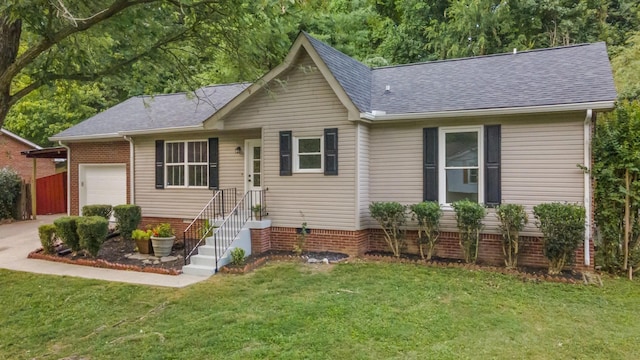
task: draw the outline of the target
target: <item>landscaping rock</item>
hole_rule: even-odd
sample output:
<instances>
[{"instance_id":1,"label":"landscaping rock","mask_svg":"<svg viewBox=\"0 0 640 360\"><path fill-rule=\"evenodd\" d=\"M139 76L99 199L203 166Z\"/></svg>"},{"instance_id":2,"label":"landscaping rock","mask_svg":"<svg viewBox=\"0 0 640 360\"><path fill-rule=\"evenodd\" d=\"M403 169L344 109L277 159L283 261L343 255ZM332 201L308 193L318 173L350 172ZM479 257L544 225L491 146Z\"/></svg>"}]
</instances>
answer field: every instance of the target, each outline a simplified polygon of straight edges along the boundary
<instances>
[{"instance_id":1,"label":"landscaping rock","mask_svg":"<svg viewBox=\"0 0 640 360\"><path fill-rule=\"evenodd\" d=\"M165 256L160 258L160 262L168 262L175 261L179 258L176 256Z\"/></svg>"}]
</instances>

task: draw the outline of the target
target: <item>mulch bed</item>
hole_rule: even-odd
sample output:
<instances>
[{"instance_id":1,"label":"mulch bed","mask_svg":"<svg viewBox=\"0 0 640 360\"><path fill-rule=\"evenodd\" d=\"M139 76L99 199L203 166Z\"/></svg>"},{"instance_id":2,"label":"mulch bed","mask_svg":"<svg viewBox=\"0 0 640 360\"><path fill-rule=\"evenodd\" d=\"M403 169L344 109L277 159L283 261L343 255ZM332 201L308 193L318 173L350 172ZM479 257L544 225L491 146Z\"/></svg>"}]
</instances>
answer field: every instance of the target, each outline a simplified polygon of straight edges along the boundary
<instances>
[{"instance_id":1,"label":"mulch bed","mask_svg":"<svg viewBox=\"0 0 640 360\"><path fill-rule=\"evenodd\" d=\"M536 282L540 281L564 283L577 284L590 283L582 273L571 270L565 270L556 275L549 275L546 268L538 268L534 267L520 266L516 269L510 269L489 264L484 264L480 262L473 264L466 264L463 260L434 257L429 261L422 259L418 254L403 254L398 258L394 257L392 253L379 251L366 252L363 259L386 262L413 263L427 266L445 268L462 268L472 270L481 270L513 275L519 277L524 281L531 281Z\"/></svg>"},{"instance_id":2,"label":"mulch bed","mask_svg":"<svg viewBox=\"0 0 640 360\"><path fill-rule=\"evenodd\" d=\"M74 255L62 244L58 245L57 250L60 254L49 255L43 253L41 248L32 252L27 257L32 258L96 267L174 275L181 274L184 263L182 246L178 243L172 250L171 255L179 258L175 261L145 264L141 260L126 258L126 254L135 253L135 242L123 239L119 236L115 236L106 240L96 258L81 253ZM366 260L393 263L409 263L426 266L445 268L462 268L472 270L488 271L517 276L524 281L540 282L540 281L576 284L590 283L587 277L581 273L573 271L565 271L557 275L549 275L545 268L521 267L510 269L481 263L475 264L466 264L462 260L433 257L430 261L422 260L419 255L411 254L403 254L398 259L388 252L372 251L365 254L359 258ZM237 266L230 264L220 269L221 273L242 274L250 272L270 261L293 261L309 263L338 263L349 259L348 255L340 253L328 252L304 252L301 256L288 251L271 250L260 254L253 254L245 259L245 265Z\"/></svg>"},{"instance_id":3,"label":"mulch bed","mask_svg":"<svg viewBox=\"0 0 640 360\"><path fill-rule=\"evenodd\" d=\"M145 264L140 260L127 258L125 255L135 253L136 246L134 241L124 239L119 236L115 236L105 240L97 256L94 258L87 254L81 253L74 255L62 244L57 245L56 250L56 254L44 254L41 248L30 253L28 257L38 259L81 265L122 270L126 270L173 275L178 275L182 273L182 266L184 265L183 250L180 244L174 245L171 255L179 258L175 261Z\"/></svg>"}]
</instances>

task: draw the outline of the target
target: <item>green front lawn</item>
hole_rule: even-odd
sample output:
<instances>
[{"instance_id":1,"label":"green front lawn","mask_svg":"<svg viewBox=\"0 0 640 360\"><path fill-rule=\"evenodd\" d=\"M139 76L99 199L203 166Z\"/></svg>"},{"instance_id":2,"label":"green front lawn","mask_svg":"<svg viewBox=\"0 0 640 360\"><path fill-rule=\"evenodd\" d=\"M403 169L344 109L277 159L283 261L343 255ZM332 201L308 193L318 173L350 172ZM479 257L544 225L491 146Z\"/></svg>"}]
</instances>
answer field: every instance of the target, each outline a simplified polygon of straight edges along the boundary
<instances>
[{"instance_id":1,"label":"green front lawn","mask_svg":"<svg viewBox=\"0 0 640 360\"><path fill-rule=\"evenodd\" d=\"M361 263L336 265L332 269L289 263L270 264L250 275L222 275L185 289L165 289L62 277L36 275L0 270L0 359L57 359L65 357L96 359L231 359L266 358L369 359L374 358L421 359L502 358L550 359L597 358L636 359L640 351L639 283L606 279L604 288L550 283L526 283L511 276L466 270L430 268L413 265Z\"/></svg>"}]
</instances>

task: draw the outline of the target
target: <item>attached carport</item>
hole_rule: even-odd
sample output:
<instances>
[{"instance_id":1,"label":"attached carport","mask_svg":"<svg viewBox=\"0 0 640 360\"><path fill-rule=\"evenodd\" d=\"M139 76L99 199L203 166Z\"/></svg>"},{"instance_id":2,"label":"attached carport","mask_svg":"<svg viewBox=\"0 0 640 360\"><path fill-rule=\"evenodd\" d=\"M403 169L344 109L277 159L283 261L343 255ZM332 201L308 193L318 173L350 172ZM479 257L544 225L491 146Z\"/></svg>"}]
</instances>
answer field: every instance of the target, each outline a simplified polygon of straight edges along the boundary
<instances>
[{"instance_id":1,"label":"attached carport","mask_svg":"<svg viewBox=\"0 0 640 360\"><path fill-rule=\"evenodd\" d=\"M38 198L37 193L37 170L36 160L40 158L51 159L67 159L67 149L64 147L49 147L51 148L34 149L23 151L20 153L28 158L33 159L31 187L31 195L32 215L33 219L36 219L38 211L37 210L37 202ZM66 186L63 186L61 195L66 203L65 209L69 207L67 194L68 188L68 179L66 182Z\"/></svg>"}]
</instances>

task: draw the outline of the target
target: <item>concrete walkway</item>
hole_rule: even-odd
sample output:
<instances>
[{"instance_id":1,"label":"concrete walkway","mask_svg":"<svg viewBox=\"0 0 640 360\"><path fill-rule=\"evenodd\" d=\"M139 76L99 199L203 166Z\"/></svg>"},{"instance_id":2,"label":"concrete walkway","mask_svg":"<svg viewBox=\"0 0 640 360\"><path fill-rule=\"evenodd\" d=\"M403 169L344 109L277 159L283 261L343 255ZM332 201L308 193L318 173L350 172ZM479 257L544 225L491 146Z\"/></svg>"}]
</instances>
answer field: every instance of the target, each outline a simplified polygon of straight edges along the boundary
<instances>
[{"instance_id":1,"label":"concrete walkway","mask_svg":"<svg viewBox=\"0 0 640 360\"><path fill-rule=\"evenodd\" d=\"M42 260L28 259L28 254L41 246L38 237L38 226L51 223L63 214L54 215L38 216L36 220L23 221L0 225L0 268L12 270L43 274L69 276L127 283L180 288L208 279L204 277L181 274L177 276L98 268L60 263Z\"/></svg>"}]
</instances>

